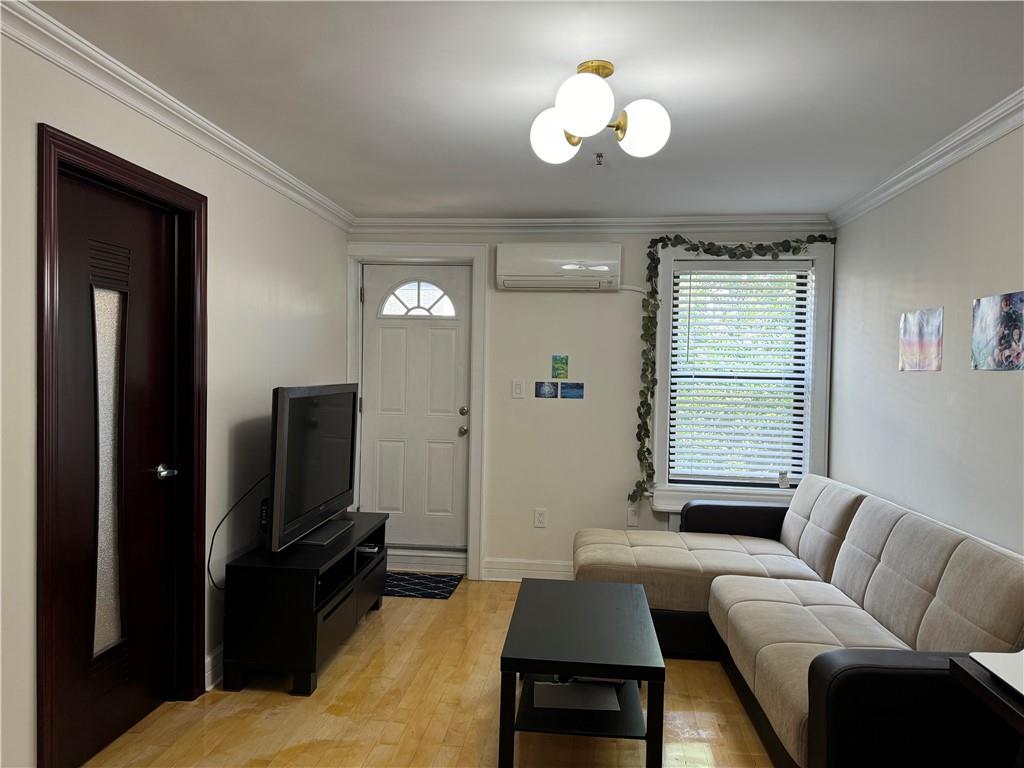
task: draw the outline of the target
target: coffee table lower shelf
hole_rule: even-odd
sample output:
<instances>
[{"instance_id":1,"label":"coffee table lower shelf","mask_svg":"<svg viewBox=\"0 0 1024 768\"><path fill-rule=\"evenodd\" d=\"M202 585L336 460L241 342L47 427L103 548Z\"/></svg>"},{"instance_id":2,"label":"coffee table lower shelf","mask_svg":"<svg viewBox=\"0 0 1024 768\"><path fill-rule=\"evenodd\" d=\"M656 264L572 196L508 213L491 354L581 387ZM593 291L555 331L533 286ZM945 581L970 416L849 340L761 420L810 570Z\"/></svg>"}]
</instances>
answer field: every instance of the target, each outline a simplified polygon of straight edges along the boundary
<instances>
[{"instance_id":1,"label":"coffee table lower shelf","mask_svg":"<svg viewBox=\"0 0 1024 768\"><path fill-rule=\"evenodd\" d=\"M618 711L583 709L542 708L534 706L534 686L536 682L549 682L556 679L550 676L525 675L523 682L515 728L519 732L534 732L584 736L645 740L647 732L637 681L629 680L615 686L619 707Z\"/></svg>"}]
</instances>

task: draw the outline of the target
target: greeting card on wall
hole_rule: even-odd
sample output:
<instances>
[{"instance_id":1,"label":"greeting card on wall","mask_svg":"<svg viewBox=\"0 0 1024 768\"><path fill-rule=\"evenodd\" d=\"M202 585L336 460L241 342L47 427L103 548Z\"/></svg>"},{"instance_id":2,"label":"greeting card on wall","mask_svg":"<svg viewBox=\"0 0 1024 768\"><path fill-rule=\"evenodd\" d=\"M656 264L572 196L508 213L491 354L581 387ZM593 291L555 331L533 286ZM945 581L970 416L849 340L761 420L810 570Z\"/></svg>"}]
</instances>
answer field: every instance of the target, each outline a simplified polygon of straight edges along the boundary
<instances>
[{"instance_id":1,"label":"greeting card on wall","mask_svg":"<svg viewBox=\"0 0 1024 768\"><path fill-rule=\"evenodd\" d=\"M1024 370L1024 302L1024 291L975 299L973 304L972 345L972 368L982 370Z\"/></svg>"},{"instance_id":2,"label":"greeting card on wall","mask_svg":"<svg viewBox=\"0 0 1024 768\"><path fill-rule=\"evenodd\" d=\"M900 321L899 350L899 371L937 371L942 369L943 307L933 309L925 309L902 313Z\"/></svg>"}]
</instances>

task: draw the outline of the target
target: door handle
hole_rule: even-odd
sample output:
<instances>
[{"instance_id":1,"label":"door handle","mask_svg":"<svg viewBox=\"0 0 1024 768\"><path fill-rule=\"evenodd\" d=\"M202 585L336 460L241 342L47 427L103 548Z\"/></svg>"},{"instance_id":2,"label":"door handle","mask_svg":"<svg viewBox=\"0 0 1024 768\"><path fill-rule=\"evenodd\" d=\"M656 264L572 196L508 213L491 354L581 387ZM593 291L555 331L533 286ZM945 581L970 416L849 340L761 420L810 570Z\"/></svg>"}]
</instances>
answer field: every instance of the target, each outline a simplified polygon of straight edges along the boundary
<instances>
[{"instance_id":1,"label":"door handle","mask_svg":"<svg viewBox=\"0 0 1024 768\"><path fill-rule=\"evenodd\" d=\"M463 425L458 428L458 435L460 436L464 436L468 434L469 430L468 426Z\"/></svg>"},{"instance_id":2,"label":"door handle","mask_svg":"<svg viewBox=\"0 0 1024 768\"><path fill-rule=\"evenodd\" d=\"M458 411L459 415L464 416L468 415L469 410L467 406L463 406L458 409Z\"/></svg>"},{"instance_id":3,"label":"door handle","mask_svg":"<svg viewBox=\"0 0 1024 768\"><path fill-rule=\"evenodd\" d=\"M170 468L168 468L163 462L156 467L157 478L162 480L172 478L178 474L178 470Z\"/></svg>"}]
</instances>

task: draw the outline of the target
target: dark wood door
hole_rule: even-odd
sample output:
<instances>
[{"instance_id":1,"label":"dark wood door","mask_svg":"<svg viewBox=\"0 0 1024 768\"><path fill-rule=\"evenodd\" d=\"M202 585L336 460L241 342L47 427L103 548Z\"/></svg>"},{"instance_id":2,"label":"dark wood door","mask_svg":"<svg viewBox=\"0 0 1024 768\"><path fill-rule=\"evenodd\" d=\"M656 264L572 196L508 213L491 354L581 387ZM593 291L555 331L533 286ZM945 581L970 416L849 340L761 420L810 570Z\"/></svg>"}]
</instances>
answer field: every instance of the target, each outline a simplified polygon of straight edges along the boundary
<instances>
[{"instance_id":1,"label":"dark wood door","mask_svg":"<svg viewBox=\"0 0 1024 768\"><path fill-rule=\"evenodd\" d=\"M59 174L57 208L58 212L57 521L54 536L54 655L55 685L53 706L54 764L79 765L171 696L173 661L173 551L171 547L176 478L156 470L163 463L172 473L177 469L175 323L175 211L73 172Z\"/></svg>"}]
</instances>

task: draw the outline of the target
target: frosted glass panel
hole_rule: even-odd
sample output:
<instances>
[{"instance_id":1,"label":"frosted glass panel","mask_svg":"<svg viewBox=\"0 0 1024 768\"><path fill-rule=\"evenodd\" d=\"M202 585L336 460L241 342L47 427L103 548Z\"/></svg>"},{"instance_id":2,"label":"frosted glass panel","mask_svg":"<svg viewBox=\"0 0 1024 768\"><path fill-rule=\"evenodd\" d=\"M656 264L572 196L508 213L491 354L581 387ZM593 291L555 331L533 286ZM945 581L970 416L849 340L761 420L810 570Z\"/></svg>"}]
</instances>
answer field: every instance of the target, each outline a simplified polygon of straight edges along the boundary
<instances>
[{"instance_id":1,"label":"frosted glass panel","mask_svg":"<svg viewBox=\"0 0 1024 768\"><path fill-rule=\"evenodd\" d=\"M94 657L118 643L122 638L122 611L119 579L118 510L118 460L119 454L122 351L122 325L124 321L124 297L121 291L93 287L95 334L98 448L97 465L97 501L98 519Z\"/></svg>"}]
</instances>

